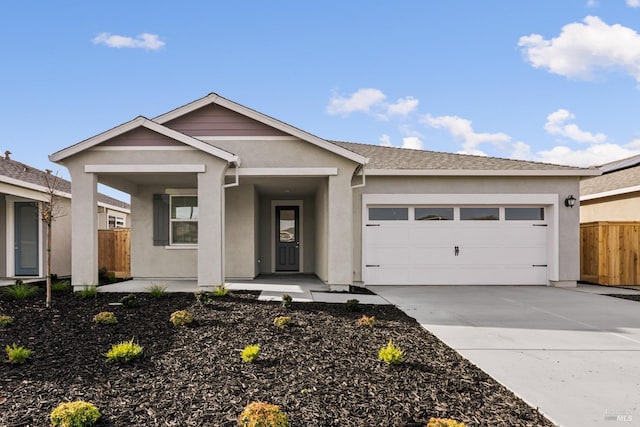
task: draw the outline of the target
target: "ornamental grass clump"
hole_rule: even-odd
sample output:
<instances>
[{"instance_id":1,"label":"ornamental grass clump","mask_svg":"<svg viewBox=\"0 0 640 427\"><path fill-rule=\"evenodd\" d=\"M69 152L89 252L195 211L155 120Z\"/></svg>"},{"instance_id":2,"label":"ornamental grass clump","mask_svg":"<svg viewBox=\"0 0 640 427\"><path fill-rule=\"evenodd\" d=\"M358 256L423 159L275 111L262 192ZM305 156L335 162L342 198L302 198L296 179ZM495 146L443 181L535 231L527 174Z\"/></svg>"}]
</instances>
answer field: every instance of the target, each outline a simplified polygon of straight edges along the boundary
<instances>
[{"instance_id":1,"label":"ornamental grass clump","mask_svg":"<svg viewBox=\"0 0 640 427\"><path fill-rule=\"evenodd\" d=\"M367 327L373 327L373 326L375 322L375 316L368 316L364 315L359 319L357 320L357 324L358 326Z\"/></svg>"},{"instance_id":2,"label":"ornamental grass clump","mask_svg":"<svg viewBox=\"0 0 640 427\"><path fill-rule=\"evenodd\" d=\"M32 350L26 348L13 343L12 347L8 345L6 347L6 351L8 358L8 362L11 364L21 364L25 362L28 357L32 354Z\"/></svg>"},{"instance_id":3,"label":"ornamental grass clump","mask_svg":"<svg viewBox=\"0 0 640 427\"><path fill-rule=\"evenodd\" d=\"M152 297L158 299L165 297L167 294L167 287L166 285L158 284L154 284L152 283L147 289Z\"/></svg>"},{"instance_id":4,"label":"ornamental grass clump","mask_svg":"<svg viewBox=\"0 0 640 427\"><path fill-rule=\"evenodd\" d=\"M273 322L274 326L278 327L283 329L291 325L292 320L290 316L279 316L275 318Z\"/></svg>"},{"instance_id":5,"label":"ornamental grass clump","mask_svg":"<svg viewBox=\"0 0 640 427\"><path fill-rule=\"evenodd\" d=\"M189 311L185 310L179 310L171 314L170 319L171 323L175 326L181 326L189 324L193 322L193 315Z\"/></svg>"},{"instance_id":6,"label":"ornamental grass clump","mask_svg":"<svg viewBox=\"0 0 640 427\"><path fill-rule=\"evenodd\" d=\"M50 414L50 420L52 427L88 427L94 425L102 415L97 408L92 404L84 401L75 401L73 402L65 402L58 405Z\"/></svg>"},{"instance_id":7,"label":"ornamental grass clump","mask_svg":"<svg viewBox=\"0 0 640 427\"><path fill-rule=\"evenodd\" d=\"M96 285L84 285L82 289L81 290L76 292L76 293L80 298L84 299L91 298L95 298L98 292L97 287Z\"/></svg>"},{"instance_id":8,"label":"ornamental grass clump","mask_svg":"<svg viewBox=\"0 0 640 427\"><path fill-rule=\"evenodd\" d=\"M63 292L68 291L71 287L71 285L69 281L65 280L66 281L56 281L52 283L51 288L53 292Z\"/></svg>"},{"instance_id":9,"label":"ornamental grass clump","mask_svg":"<svg viewBox=\"0 0 640 427\"><path fill-rule=\"evenodd\" d=\"M13 317L6 315L0 315L0 327L5 327L13 323L14 320Z\"/></svg>"},{"instance_id":10,"label":"ornamental grass clump","mask_svg":"<svg viewBox=\"0 0 640 427\"><path fill-rule=\"evenodd\" d=\"M5 292L11 297L15 299L25 299L30 297L34 295L38 292L38 287L24 282L18 279L14 284L6 287Z\"/></svg>"},{"instance_id":11,"label":"ornamental grass clump","mask_svg":"<svg viewBox=\"0 0 640 427\"><path fill-rule=\"evenodd\" d=\"M392 340L390 339L387 345L379 350L378 359L388 364L393 365L397 365L402 364L405 360L405 352L400 348L393 344Z\"/></svg>"},{"instance_id":12,"label":"ornamental grass clump","mask_svg":"<svg viewBox=\"0 0 640 427\"><path fill-rule=\"evenodd\" d=\"M243 361L243 362L248 363L253 363L258 357L260 353L260 346L258 345L248 345L242 350L240 354Z\"/></svg>"},{"instance_id":13,"label":"ornamental grass clump","mask_svg":"<svg viewBox=\"0 0 640 427\"><path fill-rule=\"evenodd\" d=\"M289 427L288 416L280 410L279 406L263 402L252 402L245 407L238 420L239 425L243 427Z\"/></svg>"},{"instance_id":14,"label":"ornamental grass clump","mask_svg":"<svg viewBox=\"0 0 640 427\"><path fill-rule=\"evenodd\" d=\"M455 420L447 418L448 419L437 418L433 418L432 416L428 422L427 426L425 427L466 427L465 423L455 421Z\"/></svg>"},{"instance_id":15,"label":"ornamental grass clump","mask_svg":"<svg viewBox=\"0 0 640 427\"><path fill-rule=\"evenodd\" d=\"M93 317L93 321L96 323L101 324L115 324L118 322L117 318L113 312L108 311L104 311L97 314Z\"/></svg>"},{"instance_id":16,"label":"ornamental grass clump","mask_svg":"<svg viewBox=\"0 0 640 427\"><path fill-rule=\"evenodd\" d=\"M126 341L113 345L109 351L104 355L109 361L118 362L128 362L140 356L143 351L143 347L134 342L133 337L130 341Z\"/></svg>"}]
</instances>

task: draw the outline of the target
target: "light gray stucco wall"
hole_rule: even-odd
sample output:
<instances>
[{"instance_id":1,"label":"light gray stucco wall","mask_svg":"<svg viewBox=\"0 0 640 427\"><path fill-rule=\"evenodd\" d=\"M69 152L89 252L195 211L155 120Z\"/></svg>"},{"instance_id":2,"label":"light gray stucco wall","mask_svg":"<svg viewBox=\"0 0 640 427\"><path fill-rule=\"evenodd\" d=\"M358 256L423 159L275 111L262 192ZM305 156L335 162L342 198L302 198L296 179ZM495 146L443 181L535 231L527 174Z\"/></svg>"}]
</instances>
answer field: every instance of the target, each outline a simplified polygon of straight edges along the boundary
<instances>
[{"instance_id":1,"label":"light gray stucco wall","mask_svg":"<svg viewBox=\"0 0 640 427\"><path fill-rule=\"evenodd\" d=\"M7 248L6 223L6 203L4 194L0 194L0 277L6 277L6 262Z\"/></svg>"},{"instance_id":2,"label":"light gray stucco wall","mask_svg":"<svg viewBox=\"0 0 640 427\"><path fill-rule=\"evenodd\" d=\"M368 176L366 187L354 191L353 205L354 255L354 281L362 281L362 194L557 194L559 202L559 262L558 269L560 282L574 282L579 279L579 254L580 250L579 227L579 207L569 208L564 206L563 201L569 195L579 196L579 177L384 177Z\"/></svg>"},{"instance_id":3,"label":"light gray stucco wall","mask_svg":"<svg viewBox=\"0 0 640 427\"><path fill-rule=\"evenodd\" d=\"M255 226L255 219L254 212L258 209L255 205L255 187L251 184L228 188L225 190L226 200L225 207L226 211L225 218L225 278L250 279L256 276L254 255L256 251L257 239L257 232Z\"/></svg>"},{"instance_id":4,"label":"light gray stucco wall","mask_svg":"<svg viewBox=\"0 0 640 427\"><path fill-rule=\"evenodd\" d=\"M64 198L59 198L57 202L57 214L52 224L52 267L51 272L60 276L67 276L71 275L71 227L72 223L71 212L71 200ZM45 251L43 256L46 256L46 237L44 229L47 227L43 224L43 238L45 242L43 245ZM43 262L43 268L46 270L46 266ZM43 271L43 276L47 272Z\"/></svg>"},{"instance_id":5,"label":"light gray stucco wall","mask_svg":"<svg viewBox=\"0 0 640 427\"><path fill-rule=\"evenodd\" d=\"M315 202L315 248L316 258L315 273L321 280L326 282L328 279L328 252L327 248L328 242L328 220L327 216L328 208L328 177L319 187L316 193Z\"/></svg>"}]
</instances>

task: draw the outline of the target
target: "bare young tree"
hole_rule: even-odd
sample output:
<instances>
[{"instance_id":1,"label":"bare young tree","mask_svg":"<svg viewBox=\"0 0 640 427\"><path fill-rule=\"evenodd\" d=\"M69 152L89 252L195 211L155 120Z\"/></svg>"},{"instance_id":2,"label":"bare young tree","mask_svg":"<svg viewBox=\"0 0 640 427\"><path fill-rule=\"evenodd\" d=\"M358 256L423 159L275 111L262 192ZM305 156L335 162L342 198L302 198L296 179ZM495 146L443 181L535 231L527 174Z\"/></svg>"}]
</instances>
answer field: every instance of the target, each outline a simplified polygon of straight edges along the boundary
<instances>
[{"instance_id":1,"label":"bare young tree","mask_svg":"<svg viewBox=\"0 0 640 427\"><path fill-rule=\"evenodd\" d=\"M51 306L52 294L51 260L52 256L52 225L56 218L63 216L60 204L60 194L61 179L56 172L54 175L51 170L47 169L44 176L46 192L46 200L40 202L40 213L41 219L46 226L46 307L49 308Z\"/></svg>"}]
</instances>

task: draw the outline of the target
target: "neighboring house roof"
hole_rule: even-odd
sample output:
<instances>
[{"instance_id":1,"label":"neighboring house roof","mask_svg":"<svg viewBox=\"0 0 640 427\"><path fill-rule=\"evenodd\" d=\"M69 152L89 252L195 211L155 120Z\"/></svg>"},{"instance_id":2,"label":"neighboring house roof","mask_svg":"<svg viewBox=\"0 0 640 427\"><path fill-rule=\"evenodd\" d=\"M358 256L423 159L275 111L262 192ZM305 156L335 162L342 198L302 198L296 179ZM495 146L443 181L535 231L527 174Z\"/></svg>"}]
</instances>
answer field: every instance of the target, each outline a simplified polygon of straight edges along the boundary
<instances>
[{"instance_id":1,"label":"neighboring house roof","mask_svg":"<svg viewBox=\"0 0 640 427\"><path fill-rule=\"evenodd\" d=\"M46 172L12 159L0 158L0 182L2 182L39 191L47 191L51 176ZM114 198L98 192L98 202L107 205L127 211L130 209L130 205ZM57 190L61 197L71 198L71 183L64 179L58 177Z\"/></svg>"},{"instance_id":2,"label":"neighboring house roof","mask_svg":"<svg viewBox=\"0 0 640 427\"><path fill-rule=\"evenodd\" d=\"M640 164L640 155L636 155L634 156L612 162L607 163L602 165L598 167L604 174L615 171L632 167Z\"/></svg>"},{"instance_id":3,"label":"neighboring house roof","mask_svg":"<svg viewBox=\"0 0 640 427\"><path fill-rule=\"evenodd\" d=\"M366 175L414 175L423 174L446 175L474 174L517 175L554 175L587 176L600 174L599 170L527 161L490 157L439 152L345 142L331 141L335 144L369 158Z\"/></svg>"},{"instance_id":4,"label":"neighboring house roof","mask_svg":"<svg viewBox=\"0 0 640 427\"><path fill-rule=\"evenodd\" d=\"M628 193L640 191L640 164L632 167L628 167L624 169L615 169L611 172L605 173L603 175L581 181L580 188L581 200L588 200ZM620 160L620 165L624 162ZM622 159L628 161L629 159Z\"/></svg>"}]
</instances>

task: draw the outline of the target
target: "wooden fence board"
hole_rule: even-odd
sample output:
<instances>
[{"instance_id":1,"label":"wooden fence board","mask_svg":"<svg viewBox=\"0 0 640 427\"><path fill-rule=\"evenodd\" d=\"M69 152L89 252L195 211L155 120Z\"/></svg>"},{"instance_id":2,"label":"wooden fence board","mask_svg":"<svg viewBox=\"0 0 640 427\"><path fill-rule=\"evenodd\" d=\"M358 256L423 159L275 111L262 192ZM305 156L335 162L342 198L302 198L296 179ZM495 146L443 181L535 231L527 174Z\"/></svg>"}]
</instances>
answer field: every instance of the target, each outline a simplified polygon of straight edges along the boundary
<instances>
[{"instance_id":1,"label":"wooden fence board","mask_svg":"<svg viewBox=\"0 0 640 427\"><path fill-rule=\"evenodd\" d=\"M98 254L99 268L106 268L108 272L113 273L115 277L120 278L130 277L130 229L126 228L114 228L116 229L102 230L98 230Z\"/></svg>"},{"instance_id":2,"label":"wooden fence board","mask_svg":"<svg viewBox=\"0 0 640 427\"><path fill-rule=\"evenodd\" d=\"M581 262L580 273L581 280L610 285L638 285L640 281L640 222L593 222L580 224L580 258Z\"/></svg>"}]
</instances>

